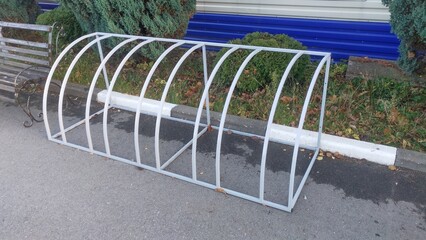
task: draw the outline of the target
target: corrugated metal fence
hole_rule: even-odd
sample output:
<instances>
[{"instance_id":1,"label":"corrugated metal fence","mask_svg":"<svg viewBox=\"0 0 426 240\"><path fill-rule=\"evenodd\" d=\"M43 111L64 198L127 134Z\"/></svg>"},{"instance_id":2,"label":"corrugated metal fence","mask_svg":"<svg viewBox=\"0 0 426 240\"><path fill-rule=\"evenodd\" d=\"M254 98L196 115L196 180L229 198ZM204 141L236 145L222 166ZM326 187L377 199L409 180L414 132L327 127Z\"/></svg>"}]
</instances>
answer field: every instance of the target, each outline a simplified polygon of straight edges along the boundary
<instances>
[{"instance_id":1,"label":"corrugated metal fence","mask_svg":"<svg viewBox=\"0 0 426 240\"><path fill-rule=\"evenodd\" d=\"M258 31L276 34L284 33L300 41L311 50L315 50L332 52L334 60L346 59L350 56L356 56L395 60L398 56L398 49L399 41L395 35L390 32L391 30L389 23L381 23L350 21L288 18L257 16L251 16L224 14L197 13L190 21L185 39L208 41L225 42L231 39L244 37L247 33Z\"/></svg>"}]
</instances>

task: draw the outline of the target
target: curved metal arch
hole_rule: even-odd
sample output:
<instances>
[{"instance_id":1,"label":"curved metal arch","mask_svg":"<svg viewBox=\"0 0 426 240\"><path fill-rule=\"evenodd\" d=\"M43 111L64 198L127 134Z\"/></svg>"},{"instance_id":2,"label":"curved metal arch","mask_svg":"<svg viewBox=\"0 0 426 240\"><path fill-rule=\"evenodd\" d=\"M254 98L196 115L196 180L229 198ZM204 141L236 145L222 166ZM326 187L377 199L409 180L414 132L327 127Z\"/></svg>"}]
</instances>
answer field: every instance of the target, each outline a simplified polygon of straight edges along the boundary
<instances>
[{"instance_id":1,"label":"curved metal arch","mask_svg":"<svg viewBox=\"0 0 426 240\"><path fill-rule=\"evenodd\" d=\"M191 48L183 55L174 68L171 73L162 94L160 105L160 108L157 114L156 124L155 131L155 151L156 165L157 169L160 169L161 165L161 161L159 151L159 140L160 126L162 117L162 110L163 110L168 91L175 76L180 67L190 54L200 47L204 46L204 42L200 44L196 45Z\"/></svg>"},{"instance_id":2,"label":"curved metal arch","mask_svg":"<svg viewBox=\"0 0 426 240\"><path fill-rule=\"evenodd\" d=\"M119 66L116 70L108 88L103 111L103 132L105 148L107 155L111 155L108 137L107 128L107 123L108 111L111 95L115 84L121 72L121 71L125 64L132 55L141 48L146 45L150 43L155 41L154 39L150 39L143 42L134 47L126 56L121 62Z\"/></svg>"},{"instance_id":3,"label":"curved metal arch","mask_svg":"<svg viewBox=\"0 0 426 240\"><path fill-rule=\"evenodd\" d=\"M297 199L298 194L294 194L294 180L296 167L300 141L301 136L307 111L308 107L312 94L313 90L319 74L325 63L330 57L325 56L319 63L313 76L309 87L306 95L298 125L293 153L291 166L290 177L289 191L288 202L288 206L292 209L295 203L294 199ZM314 161L312 161L310 165L311 166Z\"/></svg>"},{"instance_id":4,"label":"curved metal arch","mask_svg":"<svg viewBox=\"0 0 426 240\"><path fill-rule=\"evenodd\" d=\"M226 119L226 116L232 96L239 78L246 66L253 57L257 54L263 50L261 49L257 49L248 55L238 70L233 80L228 93L224 106L222 113L220 122L220 126L218 130L218 136L216 150L216 165L215 163L216 171L216 187L220 189L220 160L221 144L223 135L223 131Z\"/></svg>"},{"instance_id":5,"label":"curved metal arch","mask_svg":"<svg viewBox=\"0 0 426 240\"><path fill-rule=\"evenodd\" d=\"M254 134L244 131L235 131L235 134L246 136L257 136L265 140L262 152L261 175L265 176L268 145L271 140L274 127L273 120L279 100L280 93L285 85L288 75L298 58L303 55L312 55L324 57L323 61L320 62L312 78L300 117L299 127L297 129L299 136L294 140L289 141L277 139L278 143L293 145L297 148L304 145L301 142L303 127L313 89L321 70L324 66L324 61L327 61L327 68L329 68L331 60L329 53L324 53L299 50L283 49L213 43L193 41L136 36L117 34L95 33L79 38L64 50L55 62L54 69L49 73L50 78L47 84L47 88L52 84L51 79L60 61L71 48L86 38L97 37L90 43L97 42L100 53L101 63L97 68L88 92L88 98L92 99L93 91L100 74L104 70L104 78L108 83L108 77L105 73L107 62L118 49L131 41L144 40L136 47L122 60L120 68L115 70L114 79L111 84L107 83L107 96L103 109L89 116L91 101L86 102L86 112L82 120L52 136L47 121L45 122L49 140L106 157L132 165L150 170L212 189L219 188L228 194L286 211L291 211L300 193L319 151L324 114L326 91L329 69L325 70L325 74L317 143L317 147L311 147L316 151L301 181L296 190L294 181L295 169L297 165L297 149L294 150L293 155L289 188L291 192L287 206L283 204L266 200L261 196L245 194L228 188L220 188L220 176L221 172L220 165L220 151L226 119L235 88L245 67L258 52L265 51L288 53L294 54L282 77L274 98L275 103L271 108L265 136ZM148 40L175 44L163 52L150 71L141 90L136 108L134 131L134 139L136 159L124 158L111 153L109 148L107 120L108 110L111 106L111 98L113 89L126 62L138 48L142 47ZM197 179L197 139L209 129L210 123L208 103L209 92L217 72L226 58L239 49L253 50L239 68L231 84L230 92L228 93L220 121L220 127L212 126L219 130L216 149L216 184ZM161 115L165 106L167 95L179 68L188 57L191 52L202 47L203 55L204 89L198 107L195 121L183 119L177 117ZM139 125L145 94L156 70L164 58L174 49L185 44L193 47L185 53L174 67L162 93L161 102L157 100L157 112L153 116L157 115L155 133L155 167L140 163ZM160 166L161 162L159 151L160 147L159 142L160 138L161 122L163 118L194 125L193 139ZM90 118L103 112L103 130L105 146L105 150L99 150L93 149L93 143L87 147L80 143L72 143L58 137L85 123L88 142L96 139L91 139L90 124ZM177 174L164 169L190 146L192 145L192 177ZM214 47L229 48L215 66L209 77L206 51L207 47ZM126 39L111 50L104 59L101 48L102 38L114 37ZM43 99L43 113L47 111L47 102L48 89L45 88ZM207 110L207 124L200 122L204 109ZM82 47L87 46L85 41ZM67 72L73 71L69 68ZM203 104L207 104L206 109ZM204 128L200 131L200 126Z\"/></svg>"},{"instance_id":6,"label":"curved metal arch","mask_svg":"<svg viewBox=\"0 0 426 240\"><path fill-rule=\"evenodd\" d=\"M67 46L61 53L57 58L52 66L46 81L44 89L43 98L43 118L48 139L51 140L52 136L49 123L48 121L47 112L47 100L49 88L51 83L52 79L57 67L65 55L76 45L82 41L88 38L93 37L97 35L97 33L93 33L81 37L77 39Z\"/></svg>"},{"instance_id":7,"label":"curved metal arch","mask_svg":"<svg viewBox=\"0 0 426 240\"><path fill-rule=\"evenodd\" d=\"M239 47L236 47L229 49L220 59L217 63L212 71L208 80L205 85L204 89L197 112L195 122L193 135L192 152L192 177L195 181L197 179L196 168L196 155L198 135L198 131L201 119L202 110L203 108L203 104L206 100L211 86L214 79L218 71L222 65L225 60L234 52L239 49Z\"/></svg>"},{"instance_id":8,"label":"curved metal arch","mask_svg":"<svg viewBox=\"0 0 426 240\"><path fill-rule=\"evenodd\" d=\"M65 132L63 117L63 103L65 92L66 86L68 82L70 76L75 66L80 59L83 54L91 47L95 44L99 43L102 40L112 37L111 35L107 35L98 38L98 37L90 42L84 47L83 47L73 60L70 65L68 69L62 82L62 83L59 95L58 112L58 119L60 130L60 134L64 142L67 142Z\"/></svg>"},{"instance_id":9,"label":"curved metal arch","mask_svg":"<svg viewBox=\"0 0 426 240\"><path fill-rule=\"evenodd\" d=\"M289 63L281 79L275 95L269 116L266 129L264 142L262 151L262 155L260 169L260 178L259 197L262 202L264 199L264 183L265 175L266 161L268 145L269 145L271 127L272 125L279 99L281 95L284 86L288 78L288 76L293 67L296 62L303 54L303 52L299 52L301 53L296 54Z\"/></svg>"},{"instance_id":10,"label":"curved metal arch","mask_svg":"<svg viewBox=\"0 0 426 240\"><path fill-rule=\"evenodd\" d=\"M92 98L93 93L98 79L106 64L113 55L121 48L125 45L131 42L142 39L139 37L135 37L123 41L111 50L110 51L105 57L102 61L97 70L92 80L90 85L86 102L85 115L85 120L86 134L89 148L93 153L93 144L91 135L90 124L90 109Z\"/></svg>"},{"instance_id":11,"label":"curved metal arch","mask_svg":"<svg viewBox=\"0 0 426 240\"><path fill-rule=\"evenodd\" d=\"M136 160L140 165L141 161L140 155L139 140L139 124L140 120L141 106L147 90L149 84L155 71L164 58L173 50L178 47L184 44L184 42L177 42L164 51L159 57L151 68L149 74L148 74L143 86L139 97L135 115L134 135L134 139L136 158Z\"/></svg>"}]
</instances>

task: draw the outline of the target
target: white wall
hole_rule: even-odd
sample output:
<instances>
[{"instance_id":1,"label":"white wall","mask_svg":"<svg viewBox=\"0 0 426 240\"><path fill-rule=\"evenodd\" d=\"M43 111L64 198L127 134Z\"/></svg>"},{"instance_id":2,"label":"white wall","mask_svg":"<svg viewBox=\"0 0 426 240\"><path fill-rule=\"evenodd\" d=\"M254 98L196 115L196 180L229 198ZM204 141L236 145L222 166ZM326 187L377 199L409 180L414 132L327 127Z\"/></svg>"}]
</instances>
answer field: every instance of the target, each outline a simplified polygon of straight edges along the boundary
<instances>
[{"instance_id":1,"label":"white wall","mask_svg":"<svg viewBox=\"0 0 426 240\"><path fill-rule=\"evenodd\" d=\"M197 0L197 12L223 13L270 16L292 17L309 18L329 19L352 20L385 22L389 21L389 13L387 8L381 4L381 0Z\"/></svg>"}]
</instances>

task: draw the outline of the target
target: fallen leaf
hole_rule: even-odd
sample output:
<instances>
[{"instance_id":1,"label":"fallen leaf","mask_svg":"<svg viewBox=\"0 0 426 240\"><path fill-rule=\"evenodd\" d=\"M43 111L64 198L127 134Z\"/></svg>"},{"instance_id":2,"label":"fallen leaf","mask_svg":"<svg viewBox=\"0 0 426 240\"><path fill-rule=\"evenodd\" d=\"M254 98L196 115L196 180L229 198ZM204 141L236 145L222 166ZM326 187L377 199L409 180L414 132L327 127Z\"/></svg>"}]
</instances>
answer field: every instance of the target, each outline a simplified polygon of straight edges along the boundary
<instances>
[{"instance_id":1,"label":"fallen leaf","mask_svg":"<svg viewBox=\"0 0 426 240\"><path fill-rule=\"evenodd\" d=\"M328 153L327 151L326 156L330 158L332 157L332 154L329 152Z\"/></svg>"},{"instance_id":2,"label":"fallen leaf","mask_svg":"<svg viewBox=\"0 0 426 240\"><path fill-rule=\"evenodd\" d=\"M393 165L389 165L391 166L388 166L388 169L392 171L396 171L397 169L397 167Z\"/></svg>"},{"instance_id":3,"label":"fallen leaf","mask_svg":"<svg viewBox=\"0 0 426 240\"><path fill-rule=\"evenodd\" d=\"M403 147L404 149L408 146L409 148L411 145L407 140L403 139Z\"/></svg>"},{"instance_id":4,"label":"fallen leaf","mask_svg":"<svg viewBox=\"0 0 426 240\"><path fill-rule=\"evenodd\" d=\"M222 188L216 188L215 191L221 193L226 193L224 189Z\"/></svg>"},{"instance_id":5,"label":"fallen leaf","mask_svg":"<svg viewBox=\"0 0 426 240\"><path fill-rule=\"evenodd\" d=\"M323 156L318 156L317 159L319 161L323 160Z\"/></svg>"},{"instance_id":6,"label":"fallen leaf","mask_svg":"<svg viewBox=\"0 0 426 240\"><path fill-rule=\"evenodd\" d=\"M333 155L338 159L342 159L343 157L339 152L335 152Z\"/></svg>"},{"instance_id":7,"label":"fallen leaf","mask_svg":"<svg viewBox=\"0 0 426 240\"><path fill-rule=\"evenodd\" d=\"M358 134L354 134L352 135L354 139L359 140L360 140L360 136Z\"/></svg>"},{"instance_id":8,"label":"fallen leaf","mask_svg":"<svg viewBox=\"0 0 426 240\"><path fill-rule=\"evenodd\" d=\"M396 123L398 120L399 113L398 108L397 110L394 106L394 109L393 107L388 117L388 121L391 123Z\"/></svg>"},{"instance_id":9,"label":"fallen leaf","mask_svg":"<svg viewBox=\"0 0 426 240\"><path fill-rule=\"evenodd\" d=\"M386 127L383 131L384 135L389 135L391 133L391 129L387 128Z\"/></svg>"},{"instance_id":10,"label":"fallen leaf","mask_svg":"<svg viewBox=\"0 0 426 240\"><path fill-rule=\"evenodd\" d=\"M285 104L288 104L293 101L293 98L292 98L288 96L284 96L279 99Z\"/></svg>"}]
</instances>

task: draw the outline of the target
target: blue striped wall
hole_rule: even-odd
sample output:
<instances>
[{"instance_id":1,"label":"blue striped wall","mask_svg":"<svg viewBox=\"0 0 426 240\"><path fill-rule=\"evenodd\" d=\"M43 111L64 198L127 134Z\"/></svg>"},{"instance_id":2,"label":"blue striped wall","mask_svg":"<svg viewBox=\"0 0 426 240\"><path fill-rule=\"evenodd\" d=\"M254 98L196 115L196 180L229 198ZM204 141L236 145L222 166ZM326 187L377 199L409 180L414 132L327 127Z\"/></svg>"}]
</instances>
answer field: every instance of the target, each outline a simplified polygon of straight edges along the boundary
<instances>
[{"instance_id":1,"label":"blue striped wall","mask_svg":"<svg viewBox=\"0 0 426 240\"><path fill-rule=\"evenodd\" d=\"M54 9L60 5L57 3L42 2L38 2L38 4L42 10L43 11L49 11L53 9Z\"/></svg>"},{"instance_id":2,"label":"blue striped wall","mask_svg":"<svg viewBox=\"0 0 426 240\"><path fill-rule=\"evenodd\" d=\"M311 50L331 52L334 60L338 61L347 59L351 56L396 60L398 56L398 49L399 41L396 36L392 33L389 23L351 21L333 20L304 19L275 17L238 15L230 14L197 13L191 19L184 39L193 40L219 42L223 43L236 38L242 38L248 33L259 31L275 34L286 34L296 39L301 42ZM39 4L43 10L51 10L58 6L58 4L40 2Z\"/></svg>"},{"instance_id":3,"label":"blue striped wall","mask_svg":"<svg viewBox=\"0 0 426 240\"><path fill-rule=\"evenodd\" d=\"M396 36L392 33L389 23L379 23L350 21L307 19L251 16L224 14L196 13L191 19L188 28L185 39L206 41L223 42L236 38L242 38L245 34L256 31L267 32L274 34L286 34L296 39L301 42L311 50L332 52L334 60L346 59L350 56L355 56L394 60L398 58L398 49L399 41Z\"/></svg>"}]
</instances>

